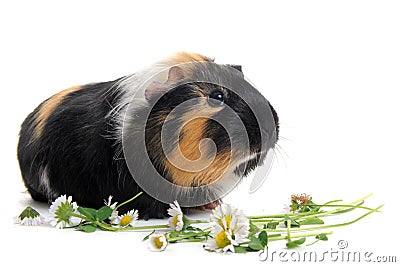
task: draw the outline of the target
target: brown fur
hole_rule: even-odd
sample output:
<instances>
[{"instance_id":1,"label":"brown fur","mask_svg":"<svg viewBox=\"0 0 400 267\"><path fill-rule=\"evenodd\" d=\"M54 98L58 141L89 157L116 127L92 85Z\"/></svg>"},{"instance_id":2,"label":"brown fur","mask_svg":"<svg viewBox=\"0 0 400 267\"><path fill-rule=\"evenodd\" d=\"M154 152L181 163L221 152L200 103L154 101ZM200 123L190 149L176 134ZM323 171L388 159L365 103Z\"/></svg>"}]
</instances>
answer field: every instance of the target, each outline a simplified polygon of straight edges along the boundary
<instances>
[{"instance_id":1,"label":"brown fur","mask_svg":"<svg viewBox=\"0 0 400 267\"><path fill-rule=\"evenodd\" d=\"M42 104L39 108L38 112L35 115L35 119L34 117L35 123L34 122L35 127L33 133L33 139L38 139L41 135L46 124L47 119L52 113L60 104L67 95L73 92L80 90L83 86L75 86L64 90L54 95L48 99L44 102Z\"/></svg>"},{"instance_id":2,"label":"brown fur","mask_svg":"<svg viewBox=\"0 0 400 267\"><path fill-rule=\"evenodd\" d=\"M171 66L180 65L181 70L185 78L186 77L191 77L193 72L193 66L190 64L185 64L185 63L206 62L212 61L212 59L206 57L196 53L180 52L173 54L166 62L168 66Z\"/></svg>"},{"instance_id":3,"label":"brown fur","mask_svg":"<svg viewBox=\"0 0 400 267\"><path fill-rule=\"evenodd\" d=\"M219 179L226 173L229 166L230 160L230 153L222 155L217 155L209 166L198 172L192 172L183 170L171 164L167 159L166 163L167 167L172 174L173 178L173 183L178 185L187 187L196 186L207 185Z\"/></svg>"},{"instance_id":4,"label":"brown fur","mask_svg":"<svg viewBox=\"0 0 400 267\"><path fill-rule=\"evenodd\" d=\"M211 59L196 53L180 52L176 53L169 59L171 65L175 65L179 64L195 62L208 61L212 61Z\"/></svg>"},{"instance_id":5,"label":"brown fur","mask_svg":"<svg viewBox=\"0 0 400 267\"><path fill-rule=\"evenodd\" d=\"M180 141L179 146L182 152L183 156L189 160L195 161L199 159L201 155L199 148L201 139L205 124L207 120L206 118L196 118L186 123L182 129L183 137ZM195 129L195 131L192 130Z\"/></svg>"},{"instance_id":6,"label":"brown fur","mask_svg":"<svg viewBox=\"0 0 400 267\"><path fill-rule=\"evenodd\" d=\"M171 174L174 183L178 185L188 187L192 186L207 185L219 179L225 173L230 164L231 156L230 152L222 153L217 154L214 159L203 156L203 158L199 147L203 138L203 134L208 117L220 110L221 109L205 109L207 114L202 114L201 109L197 106L193 109L196 110L196 114L189 114L195 111L187 113L186 116L180 119L187 119L188 121L182 128L182 134L180 139L179 148L175 149L169 156L172 162L180 163L180 165L176 166L167 159L165 159L166 167ZM207 154L207 148L202 147L203 153ZM184 161L180 160L182 156L186 159ZM198 105L206 105L206 103L201 103ZM193 116L198 118L190 120Z\"/></svg>"}]
</instances>

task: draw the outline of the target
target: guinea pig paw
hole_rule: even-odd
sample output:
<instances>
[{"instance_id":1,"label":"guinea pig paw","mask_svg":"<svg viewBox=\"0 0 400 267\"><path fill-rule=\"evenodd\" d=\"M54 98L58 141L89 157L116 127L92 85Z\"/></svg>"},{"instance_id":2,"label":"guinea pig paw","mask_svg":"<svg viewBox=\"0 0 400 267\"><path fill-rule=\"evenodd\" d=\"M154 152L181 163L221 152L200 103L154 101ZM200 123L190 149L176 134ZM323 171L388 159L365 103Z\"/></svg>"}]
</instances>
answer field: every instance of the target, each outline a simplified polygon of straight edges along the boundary
<instances>
[{"instance_id":1,"label":"guinea pig paw","mask_svg":"<svg viewBox=\"0 0 400 267\"><path fill-rule=\"evenodd\" d=\"M144 214L142 218L143 220L148 221L150 217L149 214Z\"/></svg>"},{"instance_id":2,"label":"guinea pig paw","mask_svg":"<svg viewBox=\"0 0 400 267\"><path fill-rule=\"evenodd\" d=\"M155 210L145 210L141 212L139 210L139 218L140 218L146 221L150 219L163 219L167 217L167 216L166 212L159 211Z\"/></svg>"},{"instance_id":3,"label":"guinea pig paw","mask_svg":"<svg viewBox=\"0 0 400 267\"><path fill-rule=\"evenodd\" d=\"M203 210L213 210L217 207L221 205L222 201L223 200L217 200L215 201L198 207L196 207L196 209Z\"/></svg>"}]
</instances>

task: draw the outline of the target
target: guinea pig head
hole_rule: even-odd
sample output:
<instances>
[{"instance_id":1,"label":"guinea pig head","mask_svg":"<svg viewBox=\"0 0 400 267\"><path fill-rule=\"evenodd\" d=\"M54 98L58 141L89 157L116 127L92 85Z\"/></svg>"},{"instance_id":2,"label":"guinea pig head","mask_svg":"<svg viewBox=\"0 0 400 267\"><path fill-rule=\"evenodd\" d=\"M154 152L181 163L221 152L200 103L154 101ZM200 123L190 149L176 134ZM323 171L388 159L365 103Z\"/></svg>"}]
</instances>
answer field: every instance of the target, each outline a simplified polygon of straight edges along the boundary
<instances>
[{"instance_id":1,"label":"guinea pig head","mask_svg":"<svg viewBox=\"0 0 400 267\"><path fill-rule=\"evenodd\" d=\"M145 131L146 149L151 161L159 173L166 179L180 186L191 187L211 184L220 179L234 175L245 176L264 162L265 156L278 140L279 126L278 116L274 109L264 96L246 81L241 71L241 66L235 65L222 65L222 72L230 75L226 83L218 77L209 81L203 77L210 74L218 76L214 71L204 67L204 63L200 62L190 67L178 65L169 68L167 78L163 81L158 81L150 83L145 91L145 97L151 108L146 124Z\"/></svg>"}]
</instances>

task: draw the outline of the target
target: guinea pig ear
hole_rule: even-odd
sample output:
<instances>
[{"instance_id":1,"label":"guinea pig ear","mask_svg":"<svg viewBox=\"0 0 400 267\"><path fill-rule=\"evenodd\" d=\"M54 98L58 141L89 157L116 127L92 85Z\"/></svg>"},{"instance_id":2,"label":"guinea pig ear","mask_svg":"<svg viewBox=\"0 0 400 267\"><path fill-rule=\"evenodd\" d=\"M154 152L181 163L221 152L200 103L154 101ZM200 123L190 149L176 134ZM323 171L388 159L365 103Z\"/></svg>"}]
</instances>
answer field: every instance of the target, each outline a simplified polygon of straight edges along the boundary
<instances>
[{"instance_id":1,"label":"guinea pig ear","mask_svg":"<svg viewBox=\"0 0 400 267\"><path fill-rule=\"evenodd\" d=\"M174 66L169 69L167 84L172 84L184 79L184 73L182 69L178 66Z\"/></svg>"},{"instance_id":2,"label":"guinea pig ear","mask_svg":"<svg viewBox=\"0 0 400 267\"><path fill-rule=\"evenodd\" d=\"M241 72L242 72L242 66L240 65L227 65L229 66Z\"/></svg>"},{"instance_id":3,"label":"guinea pig ear","mask_svg":"<svg viewBox=\"0 0 400 267\"><path fill-rule=\"evenodd\" d=\"M169 86L170 85L179 82L179 81L184 79L184 72L181 67L176 66L174 66L169 69L167 81L164 83L154 82L149 85L146 89L145 92L145 97L148 102L152 99L160 97L168 90Z\"/></svg>"}]
</instances>

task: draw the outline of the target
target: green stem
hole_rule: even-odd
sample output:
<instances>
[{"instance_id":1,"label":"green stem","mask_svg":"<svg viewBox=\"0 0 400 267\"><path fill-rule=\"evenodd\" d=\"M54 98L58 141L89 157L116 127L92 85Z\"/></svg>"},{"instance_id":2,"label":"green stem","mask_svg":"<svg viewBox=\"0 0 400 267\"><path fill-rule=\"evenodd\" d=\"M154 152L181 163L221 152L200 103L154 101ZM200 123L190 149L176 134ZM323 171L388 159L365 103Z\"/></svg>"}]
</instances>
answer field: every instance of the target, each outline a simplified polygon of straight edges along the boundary
<instances>
[{"instance_id":1,"label":"green stem","mask_svg":"<svg viewBox=\"0 0 400 267\"><path fill-rule=\"evenodd\" d=\"M291 225L291 221L289 218L287 221L287 239L290 243L291 239L291 234L290 236L291 232L290 234Z\"/></svg>"},{"instance_id":2,"label":"green stem","mask_svg":"<svg viewBox=\"0 0 400 267\"><path fill-rule=\"evenodd\" d=\"M207 220L193 220L187 219L186 218L185 223L190 224L194 224L205 223L209 223L209 221Z\"/></svg>"},{"instance_id":3,"label":"green stem","mask_svg":"<svg viewBox=\"0 0 400 267\"><path fill-rule=\"evenodd\" d=\"M151 225L149 226L141 226L131 227L117 228L117 230L122 231L135 231L144 230L161 229L167 229L171 227L168 225Z\"/></svg>"},{"instance_id":4,"label":"green stem","mask_svg":"<svg viewBox=\"0 0 400 267\"><path fill-rule=\"evenodd\" d=\"M291 238L298 238L314 236L321 234L329 235L333 233L332 231L328 232L317 232L294 235L291 235ZM289 236L280 236L278 237L271 237L267 239L270 241L286 240L290 241L291 240L287 237Z\"/></svg>"},{"instance_id":5,"label":"green stem","mask_svg":"<svg viewBox=\"0 0 400 267\"><path fill-rule=\"evenodd\" d=\"M325 203L323 204L326 205L338 202L342 202L344 200L339 199L337 200L332 200Z\"/></svg>"},{"instance_id":6,"label":"green stem","mask_svg":"<svg viewBox=\"0 0 400 267\"><path fill-rule=\"evenodd\" d=\"M293 216L294 219L303 219L317 217L323 217L325 216L334 214L347 212L359 207L363 202L364 204L364 200L372 195L372 193L369 194L348 204L347 206L352 206L351 208L347 209L340 208L329 211L320 212L312 214L312 213L308 215L302 216L302 214L298 214L297 216ZM370 211L374 211L376 210L372 210Z\"/></svg>"},{"instance_id":7,"label":"green stem","mask_svg":"<svg viewBox=\"0 0 400 267\"><path fill-rule=\"evenodd\" d=\"M365 196L350 203L350 204L354 204L353 205L357 203L364 202L364 200L368 198L374 194L372 192L370 193Z\"/></svg>"},{"instance_id":8,"label":"green stem","mask_svg":"<svg viewBox=\"0 0 400 267\"><path fill-rule=\"evenodd\" d=\"M251 220L256 219L272 218L284 218L286 214L272 214L268 215L261 215L251 216L247 216L247 218Z\"/></svg>"},{"instance_id":9,"label":"green stem","mask_svg":"<svg viewBox=\"0 0 400 267\"><path fill-rule=\"evenodd\" d=\"M169 243L170 242L173 242L186 239L190 237L202 236L207 235L211 232L208 231L208 232L201 231L203 232L200 232L192 233L176 237L172 238L168 238Z\"/></svg>"},{"instance_id":10,"label":"green stem","mask_svg":"<svg viewBox=\"0 0 400 267\"><path fill-rule=\"evenodd\" d=\"M324 204L320 205L316 204L308 205L300 205L299 203L299 206L322 207L336 207L353 208L357 208L369 210L373 210L374 209L365 206L357 205L350 205L342 204L344 205L336 204L338 205Z\"/></svg>"},{"instance_id":11,"label":"green stem","mask_svg":"<svg viewBox=\"0 0 400 267\"><path fill-rule=\"evenodd\" d=\"M143 194L143 192L139 192L139 193L135 195L135 196L120 204L116 206L116 210L117 209L126 204L132 201L138 197L142 194Z\"/></svg>"},{"instance_id":12,"label":"green stem","mask_svg":"<svg viewBox=\"0 0 400 267\"><path fill-rule=\"evenodd\" d=\"M344 210L340 208L339 209L335 209L330 211L326 211L321 213L316 214L312 214L304 216L298 216L300 217L295 216L294 215L295 219L299 218L303 219L317 217L322 217L333 214L340 213ZM370 209L370 212L374 212L377 210L375 209ZM357 201L356 203L360 202L361 201ZM350 205L353 204L355 203L351 203ZM357 206L353 207L356 208ZM351 208L350 210L352 210Z\"/></svg>"},{"instance_id":13,"label":"green stem","mask_svg":"<svg viewBox=\"0 0 400 267\"><path fill-rule=\"evenodd\" d=\"M89 222L95 224L100 227L106 230L115 232L118 231L132 231L136 230L137 231L142 230L161 229L167 229L171 227L168 225L153 225L147 226L127 227L119 227L121 228L113 227L111 226L95 220L91 220L89 219L85 216L78 214L73 213L71 216L79 218L87 222Z\"/></svg>"},{"instance_id":14,"label":"green stem","mask_svg":"<svg viewBox=\"0 0 400 267\"><path fill-rule=\"evenodd\" d=\"M204 238L200 238L188 240L184 241L186 242L202 242L207 240L207 237L202 237Z\"/></svg>"},{"instance_id":15,"label":"green stem","mask_svg":"<svg viewBox=\"0 0 400 267\"><path fill-rule=\"evenodd\" d=\"M318 226L312 228L313 230L316 229L324 229L329 228L340 227L349 225L353 224L358 221L371 214L375 212L378 212L380 208L381 208L385 205L381 205L377 207L377 208L370 211L355 219L351 221L343 223L330 225ZM307 228L302 228L305 230L307 230Z\"/></svg>"},{"instance_id":16,"label":"green stem","mask_svg":"<svg viewBox=\"0 0 400 267\"><path fill-rule=\"evenodd\" d=\"M251 220L256 219L262 219L271 218L269 219L278 218L283 218L288 214L271 214L269 215L265 215L249 216L247 217ZM351 208L357 208L361 205L358 203L362 204L365 199L369 198L372 194L373 193L369 193L369 194L350 203L346 206L354 206ZM301 217L307 215L320 216L326 214L327 216L326 212L316 212L310 211L312 212L306 212L299 214L291 214L291 215L295 220L296 218L292 216ZM339 208L328 212L330 213L328 214L341 213L345 210ZM340 201L341 200L334 200L332 201L327 202L323 205L328 205L332 203ZM346 210L349 211L353 209L351 209ZM314 205L317 206L319 205ZM285 220L280 220L283 221Z\"/></svg>"},{"instance_id":17,"label":"green stem","mask_svg":"<svg viewBox=\"0 0 400 267\"><path fill-rule=\"evenodd\" d=\"M313 215L318 216L321 214L326 213L322 211L308 211L310 212L294 213L274 214L269 215L251 216L246 217L248 218L252 221L256 221L263 222L261 221L268 222L275 221L279 222L283 222L286 215L290 215L293 218L297 218L295 219L308 215ZM280 220L274 220L272 219L277 219L279 218L283 218ZM353 206L356 207L358 206Z\"/></svg>"},{"instance_id":18,"label":"green stem","mask_svg":"<svg viewBox=\"0 0 400 267\"><path fill-rule=\"evenodd\" d=\"M319 239L317 239L311 243L310 243L305 246L309 246L313 245L318 242L322 240Z\"/></svg>"},{"instance_id":19,"label":"green stem","mask_svg":"<svg viewBox=\"0 0 400 267\"><path fill-rule=\"evenodd\" d=\"M351 221L343 223L337 224L327 225L311 227L303 228L296 228L291 230L295 232L305 231L309 231L321 229L332 228L345 226L350 225L356 222L373 213L379 211L379 209L383 207L383 205L381 205L376 208ZM276 233L283 232L287 232L287 230L285 229L267 229L267 232L278 232Z\"/></svg>"}]
</instances>

